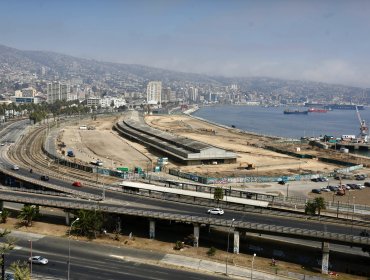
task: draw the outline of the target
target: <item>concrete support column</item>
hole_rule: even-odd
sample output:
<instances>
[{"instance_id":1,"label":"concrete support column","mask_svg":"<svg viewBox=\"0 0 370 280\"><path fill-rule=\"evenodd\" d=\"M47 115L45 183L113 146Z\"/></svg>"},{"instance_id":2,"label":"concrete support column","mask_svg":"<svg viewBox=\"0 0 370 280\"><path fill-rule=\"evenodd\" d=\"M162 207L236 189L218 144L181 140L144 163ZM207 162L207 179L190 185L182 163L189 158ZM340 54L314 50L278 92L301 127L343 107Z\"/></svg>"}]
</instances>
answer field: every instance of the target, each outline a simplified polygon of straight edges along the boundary
<instances>
[{"instance_id":1,"label":"concrete support column","mask_svg":"<svg viewBox=\"0 0 370 280\"><path fill-rule=\"evenodd\" d=\"M149 222L149 237L150 239L154 239L155 237L155 221L154 219L150 219Z\"/></svg>"},{"instance_id":2,"label":"concrete support column","mask_svg":"<svg viewBox=\"0 0 370 280\"><path fill-rule=\"evenodd\" d=\"M199 235L200 229L199 224L195 223L197 224L194 224L194 240L193 245L194 247L198 247L199 245Z\"/></svg>"},{"instance_id":3,"label":"concrete support column","mask_svg":"<svg viewBox=\"0 0 370 280\"><path fill-rule=\"evenodd\" d=\"M239 254L239 231L235 230L234 231L234 245L233 250L234 254Z\"/></svg>"},{"instance_id":4,"label":"concrete support column","mask_svg":"<svg viewBox=\"0 0 370 280\"><path fill-rule=\"evenodd\" d=\"M322 266L321 273L324 274L328 274L329 264L329 251L330 251L329 247L329 243L327 242L322 242Z\"/></svg>"},{"instance_id":5,"label":"concrete support column","mask_svg":"<svg viewBox=\"0 0 370 280\"><path fill-rule=\"evenodd\" d=\"M2 201L0 201L0 211L2 211L4 207L4 202Z\"/></svg>"},{"instance_id":6,"label":"concrete support column","mask_svg":"<svg viewBox=\"0 0 370 280\"><path fill-rule=\"evenodd\" d=\"M66 224L68 227L70 224L70 213L69 212L65 212Z\"/></svg>"},{"instance_id":7,"label":"concrete support column","mask_svg":"<svg viewBox=\"0 0 370 280\"><path fill-rule=\"evenodd\" d=\"M117 222L116 231L119 233L121 233L121 218L119 215L117 218Z\"/></svg>"}]
</instances>

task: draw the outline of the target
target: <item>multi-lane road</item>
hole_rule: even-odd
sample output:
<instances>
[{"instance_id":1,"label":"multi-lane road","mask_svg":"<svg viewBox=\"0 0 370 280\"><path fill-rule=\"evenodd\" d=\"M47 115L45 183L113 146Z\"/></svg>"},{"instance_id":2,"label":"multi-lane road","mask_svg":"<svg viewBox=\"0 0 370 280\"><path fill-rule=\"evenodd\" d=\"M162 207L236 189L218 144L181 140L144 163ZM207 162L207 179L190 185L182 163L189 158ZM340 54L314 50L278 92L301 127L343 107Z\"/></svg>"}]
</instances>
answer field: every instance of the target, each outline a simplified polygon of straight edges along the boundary
<instances>
[{"instance_id":1,"label":"multi-lane road","mask_svg":"<svg viewBox=\"0 0 370 280\"><path fill-rule=\"evenodd\" d=\"M363 229L363 227L358 228L348 223L328 223L324 221L313 221L305 218L298 219L287 216L271 215L260 214L252 212L226 210L224 215L218 218L229 220L235 219L237 221L270 225L274 225L320 231L324 231L343 234L349 234L358 235ZM158 200L140 196L132 195L115 191L105 190L105 201L98 203L102 206L108 206L113 205L135 210L150 210L172 214L189 215L201 217L209 217L204 206L191 205L163 200ZM22 121L6 128L4 132L9 142L15 142L21 133L27 126L27 121ZM66 182L56 178L50 177L49 183L75 190L78 188L72 186L73 178L68 178ZM87 184L77 190L96 195L102 195L102 190L103 186L100 188ZM11 169L13 163L6 157L5 153L6 145L0 148L0 160L5 168ZM40 175L35 169L31 175L28 168L21 167L20 170L13 172L35 179L40 179ZM52 198L58 200L67 200L67 198L59 197L61 198ZM15 133L11 132L14 130L18 131ZM24 196L30 196L28 193Z\"/></svg>"},{"instance_id":2,"label":"multi-lane road","mask_svg":"<svg viewBox=\"0 0 370 280\"><path fill-rule=\"evenodd\" d=\"M39 255L48 259L49 263L45 265L32 264L32 272L34 276L39 276L38 279L67 279L68 265L68 249L71 248L70 256L70 279L88 280L127 279L139 280L140 279L166 280L179 279L223 279L222 276L215 276L173 269L158 265L165 256L165 254L141 250L96 244L89 242L71 240L70 247L68 239L49 237L45 237L40 235L23 233L18 232L13 234L17 241L17 245L15 249L6 255L6 267L18 260L23 261L27 261L31 254L31 245L33 257Z\"/></svg>"}]
</instances>

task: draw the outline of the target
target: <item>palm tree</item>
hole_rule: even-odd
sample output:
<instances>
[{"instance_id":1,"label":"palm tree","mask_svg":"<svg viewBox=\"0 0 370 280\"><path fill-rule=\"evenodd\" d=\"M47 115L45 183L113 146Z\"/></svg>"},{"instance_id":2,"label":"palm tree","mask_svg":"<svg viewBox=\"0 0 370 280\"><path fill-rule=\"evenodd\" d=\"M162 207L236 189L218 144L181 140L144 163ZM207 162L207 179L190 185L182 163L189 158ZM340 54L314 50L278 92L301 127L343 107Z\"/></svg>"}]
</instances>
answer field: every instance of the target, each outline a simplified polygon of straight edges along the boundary
<instances>
[{"instance_id":1,"label":"palm tree","mask_svg":"<svg viewBox=\"0 0 370 280\"><path fill-rule=\"evenodd\" d=\"M13 262L10 267L10 269L14 274L14 279L17 280L30 280L31 278L30 269L27 263L28 262L21 262L18 260L17 262Z\"/></svg>"},{"instance_id":2,"label":"palm tree","mask_svg":"<svg viewBox=\"0 0 370 280\"><path fill-rule=\"evenodd\" d=\"M9 210L5 209L4 208L1 212L0 217L1 223L6 223L7 221L7 217L8 219L10 212L9 214Z\"/></svg>"},{"instance_id":3,"label":"palm tree","mask_svg":"<svg viewBox=\"0 0 370 280\"><path fill-rule=\"evenodd\" d=\"M216 187L214 190L214 198L217 202L217 207L219 203L219 200L222 200L224 195L222 187Z\"/></svg>"},{"instance_id":4,"label":"palm tree","mask_svg":"<svg viewBox=\"0 0 370 280\"><path fill-rule=\"evenodd\" d=\"M315 206L315 210L317 210L319 217L321 213L322 208L323 209L326 209L325 199L322 197L316 197L313 202Z\"/></svg>"},{"instance_id":5,"label":"palm tree","mask_svg":"<svg viewBox=\"0 0 370 280\"><path fill-rule=\"evenodd\" d=\"M28 226L32 226L32 222L39 214L39 208L38 206L25 204L23 208L21 210L18 216L18 220L19 219Z\"/></svg>"}]
</instances>

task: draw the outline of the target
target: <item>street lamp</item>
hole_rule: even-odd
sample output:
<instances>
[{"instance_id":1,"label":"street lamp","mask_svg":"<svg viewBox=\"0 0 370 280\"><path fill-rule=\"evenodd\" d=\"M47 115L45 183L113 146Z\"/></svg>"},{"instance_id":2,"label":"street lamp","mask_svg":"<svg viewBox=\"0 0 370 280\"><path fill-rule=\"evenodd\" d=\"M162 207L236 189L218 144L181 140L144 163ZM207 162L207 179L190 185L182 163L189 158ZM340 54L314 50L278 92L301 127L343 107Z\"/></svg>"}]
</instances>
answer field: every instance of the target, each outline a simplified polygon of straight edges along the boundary
<instances>
[{"instance_id":1,"label":"street lamp","mask_svg":"<svg viewBox=\"0 0 370 280\"><path fill-rule=\"evenodd\" d=\"M226 265L226 275L228 275L228 257L229 245L229 241L230 231L233 224L235 220L234 218L233 218L228 230L228 235L227 246L227 250Z\"/></svg>"},{"instance_id":2,"label":"street lamp","mask_svg":"<svg viewBox=\"0 0 370 280\"><path fill-rule=\"evenodd\" d=\"M287 193L286 197L288 198L289 192L289 183L287 183Z\"/></svg>"},{"instance_id":3,"label":"street lamp","mask_svg":"<svg viewBox=\"0 0 370 280\"><path fill-rule=\"evenodd\" d=\"M255 256L256 258L256 253L253 254L251 269L251 275L250 279L252 280L253 278L253 274L254 262Z\"/></svg>"},{"instance_id":4,"label":"street lamp","mask_svg":"<svg viewBox=\"0 0 370 280\"><path fill-rule=\"evenodd\" d=\"M79 218L78 218L74 221L73 221L70 227L69 234L69 236L68 241L69 239L68 248L68 272L67 279L69 280L70 278L70 243L71 233L72 227L75 222L79 221Z\"/></svg>"},{"instance_id":5,"label":"street lamp","mask_svg":"<svg viewBox=\"0 0 370 280\"><path fill-rule=\"evenodd\" d=\"M29 240L30 244L30 275L32 279L32 240Z\"/></svg>"}]
</instances>

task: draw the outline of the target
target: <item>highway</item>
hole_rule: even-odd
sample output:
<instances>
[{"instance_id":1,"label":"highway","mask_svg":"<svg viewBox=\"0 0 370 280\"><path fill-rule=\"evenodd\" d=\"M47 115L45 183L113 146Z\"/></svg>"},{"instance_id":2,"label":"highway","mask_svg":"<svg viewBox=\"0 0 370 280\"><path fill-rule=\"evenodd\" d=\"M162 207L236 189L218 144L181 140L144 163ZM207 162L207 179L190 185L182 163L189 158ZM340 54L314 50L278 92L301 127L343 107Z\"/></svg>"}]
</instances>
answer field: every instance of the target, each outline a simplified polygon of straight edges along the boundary
<instances>
[{"instance_id":1,"label":"highway","mask_svg":"<svg viewBox=\"0 0 370 280\"><path fill-rule=\"evenodd\" d=\"M305 218L298 219L282 216L261 214L250 212L232 211L225 208L225 215L216 217L221 219L230 221L233 219L244 222L255 223L305 229L330 232L344 234L349 234L358 235L363 229L363 227L359 228L350 224L336 223L328 223L324 221L318 222ZM119 206L126 209L141 210L148 210L172 214L188 215L200 217L208 217L206 206L200 206L155 199L113 191L105 190L105 202L99 202L99 206ZM50 177L50 183L71 189L77 189L71 185L74 179L70 178L65 182L61 180ZM102 189L96 188L87 184L77 190L93 194L102 194ZM31 175L27 168L22 168L18 171L13 171L20 174L37 179L44 174L38 174L35 170ZM12 164L5 155L4 151L7 147L1 147L0 160L6 168L10 168ZM14 135L8 140L15 142L19 136L19 131L17 133L10 133L14 129L11 127L5 129L6 135ZM19 122L19 126L16 126L18 130L22 130L26 127L26 122ZM55 200L65 201L69 198L61 197L56 197ZM79 200L80 203L93 203L88 201ZM29 198L30 194L23 194ZM365 227L369 229L369 224ZM5 191L0 191L5 194Z\"/></svg>"},{"instance_id":2,"label":"highway","mask_svg":"<svg viewBox=\"0 0 370 280\"><path fill-rule=\"evenodd\" d=\"M224 277L190 272L182 270L177 270L155 265L162 260L165 254L141 250L126 248L121 248L114 246L101 245L83 241L76 241L71 238L70 279L88 280L127 279L139 280L142 279L153 279L157 280L161 279L170 280L175 279L221 279L225 279ZM31 239L32 243L32 256L41 255L49 260L48 265L40 265L32 264L32 270L33 274L38 276L42 279L48 277L48 279L66 279L68 268L67 264L68 258L68 239L62 238L46 237L39 235L16 232L11 234L18 240L16 249L6 256L6 268L13 262L19 260L27 260L31 253Z\"/></svg>"}]
</instances>

